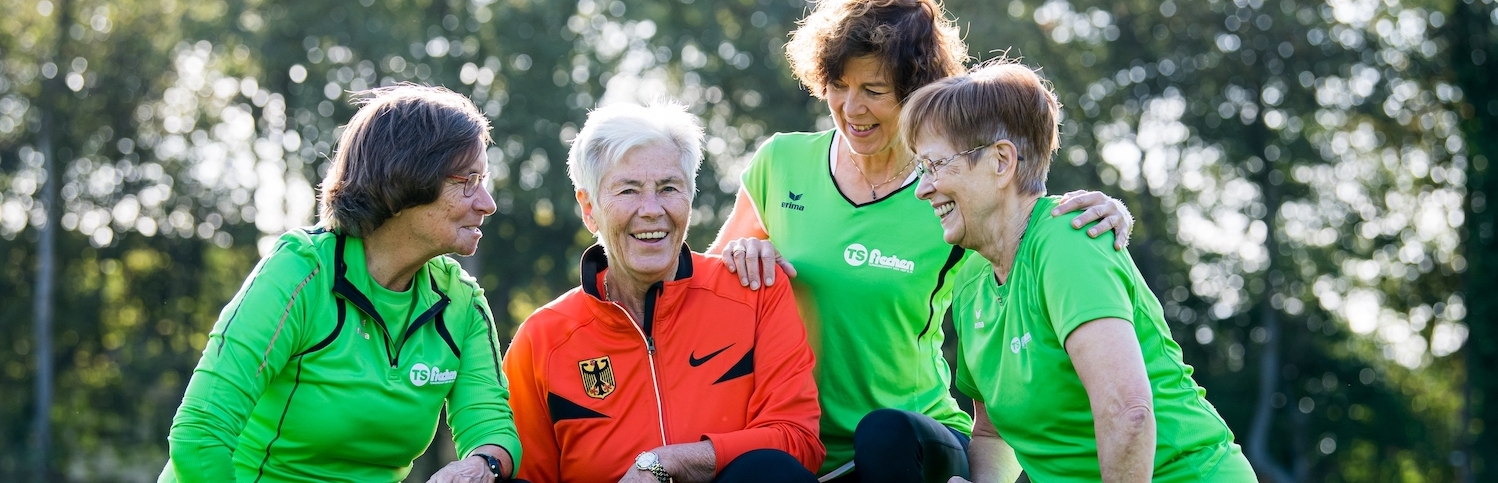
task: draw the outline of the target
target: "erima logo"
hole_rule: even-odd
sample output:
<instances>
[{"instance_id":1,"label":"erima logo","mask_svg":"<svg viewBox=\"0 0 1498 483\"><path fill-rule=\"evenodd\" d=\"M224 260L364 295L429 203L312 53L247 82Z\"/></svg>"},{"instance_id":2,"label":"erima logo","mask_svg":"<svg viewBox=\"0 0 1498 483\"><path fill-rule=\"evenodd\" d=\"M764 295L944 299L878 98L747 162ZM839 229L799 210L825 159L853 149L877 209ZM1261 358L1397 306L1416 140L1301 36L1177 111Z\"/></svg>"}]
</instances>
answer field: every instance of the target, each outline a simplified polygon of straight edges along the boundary
<instances>
[{"instance_id":1,"label":"erima logo","mask_svg":"<svg viewBox=\"0 0 1498 483\"><path fill-rule=\"evenodd\" d=\"M806 206L794 203L796 201L800 201L804 194L797 194L793 192L788 192L789 197L789 201L782 202L781 206L782 208L791 209L799 211L804 211Z\"/></svg>"},{"instance_id":2,"label":"erima logo","mask_svg":"<svg viewBox=\"0 0 1498 483\"><path fill-rule=\"evenodd\" d=\"M1031 335L1027 332L1021 337L1015 337L1011 339L1010 346L1011 352L1018 354L1022 349L1026 347L1031 340Z\"/></svg>"},{"instance_id":3,"label":"erima logo","mask_svg":"<svg viewBox=\"0 0 1498 483\"><path fill-rule=\"evenodd\" d=\"M438 367L430 367L422 363L417 363L412 366L409 375L412 384L419 387L429 384L437 385L444 384L450 384L454 382L457 376L457 372L453 370L444 371Z\"/></svg>"},{"instance_id":4,"label":"erima logo","mask_svg":"<svg viewBox=\"0 0 1498 483\"><path fill-rule=\"evenodd\" d=\"M887 255L876 249L870 250L862 244L854 243L845 248L844 259L851 266L866 266L895 270L911 274L916 269L913 261L901 259L894 255Z\"/></svg>"}]
</instances>

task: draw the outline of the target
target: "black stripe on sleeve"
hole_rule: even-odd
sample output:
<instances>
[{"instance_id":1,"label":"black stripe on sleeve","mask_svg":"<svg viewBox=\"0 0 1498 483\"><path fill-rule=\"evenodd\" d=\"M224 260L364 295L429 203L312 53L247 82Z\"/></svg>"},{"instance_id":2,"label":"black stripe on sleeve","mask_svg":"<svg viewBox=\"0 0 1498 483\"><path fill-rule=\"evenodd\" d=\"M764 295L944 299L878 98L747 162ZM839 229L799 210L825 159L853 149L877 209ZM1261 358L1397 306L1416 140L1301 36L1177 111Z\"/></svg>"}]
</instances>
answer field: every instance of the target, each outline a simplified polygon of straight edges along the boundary
<instances>
[{"instance_id":1,"label":"black stripe on sleeve","mask_svg":"<svg viewBox=\"0 0 1498 483\"><path fill-rule=\"evenodd\" d=\"M944 286L946 277L956 264L962 259L966 252L964 248L954 245L938 276L937 282L930 295L928 301L928 320L916 339L924 337L929 331L934 321L939 314L935 314L935 308L934 304L935 298Z\"/></svg>"}]
</instances>

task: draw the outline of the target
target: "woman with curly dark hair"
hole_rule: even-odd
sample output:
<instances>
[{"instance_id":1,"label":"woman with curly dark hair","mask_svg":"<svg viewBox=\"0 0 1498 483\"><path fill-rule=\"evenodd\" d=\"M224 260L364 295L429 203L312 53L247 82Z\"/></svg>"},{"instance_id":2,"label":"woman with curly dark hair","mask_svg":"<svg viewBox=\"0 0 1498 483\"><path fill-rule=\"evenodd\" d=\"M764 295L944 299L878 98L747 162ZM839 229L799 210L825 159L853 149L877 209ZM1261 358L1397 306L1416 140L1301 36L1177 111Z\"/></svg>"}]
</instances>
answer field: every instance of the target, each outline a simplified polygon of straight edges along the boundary
<instances>
[{"instance_id":1,"label":"woman with curly dark hair","mask_svg":"<svg viewBox=\"0 0 1498 483\"><path fill-rule=\"evenodd\" d=\"M966 452L973 421L949 394L951 372L942 354L942 319L951 302L951 277L968 257L966 250L944 243L937 217L912 193L917 176L911 152L898 140L898 121L906 96L924 85L963 72L968 50L937 0L822 0L801 24L786 47L792 70L812 94L826 101L836 128L821 133L778 133L762 146L743 175L743 188L713 248L750 288L773 284L777 263L790 277L818 364L816 374L822 410L821 436L828 453L820 472L824 481L941 481L968 474ZM1122 205L1096 192L1070 195L1052 215L1087 208L1072 224L1078 228L1101 219L1088 234L1117 231L1120 249L1132 223Z\"/></svg>"}]
</instances>

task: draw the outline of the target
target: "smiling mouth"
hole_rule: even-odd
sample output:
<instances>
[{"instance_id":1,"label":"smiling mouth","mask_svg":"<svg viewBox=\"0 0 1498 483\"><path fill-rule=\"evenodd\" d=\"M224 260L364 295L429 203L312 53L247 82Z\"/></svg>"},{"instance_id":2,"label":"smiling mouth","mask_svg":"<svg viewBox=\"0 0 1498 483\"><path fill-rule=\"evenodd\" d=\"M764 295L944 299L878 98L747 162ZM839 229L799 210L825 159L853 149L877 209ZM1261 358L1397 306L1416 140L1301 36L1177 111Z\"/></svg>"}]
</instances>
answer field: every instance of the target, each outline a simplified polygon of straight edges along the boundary
<instances>
[{"instance_id":1,"label":"smiling mouth","mask_svg":"<svg viewBox=\"0 0 1498 483\"><path fill-rule=\"evenodd\" d=\"M632 237L638 240L645 241L654 241L664 239L667 235L667 231L651 231L645 232L631 234Z\"/></svg>"},{"instance_id":2,"label":"smiling mouth","mask_svg":"<svg viewBox=\"0 0 1498 483\"><path fill-rule=\"evenodd\" d=\"M871 131L876 128L879 124L849 124L850 129L856 133L866 133Z\"/></svg>"},{"instance_id":3,"label":"smiling mouth","mask_svg":"<svg viewBox=\"0 0 1498 483\"><path fill-rule=\"evenodd\" d=\"M944 217L955 209L955 203L951 202L947 202L933 207L936 215L940 218L944 218Z\"/></svg>"}]
</instances>

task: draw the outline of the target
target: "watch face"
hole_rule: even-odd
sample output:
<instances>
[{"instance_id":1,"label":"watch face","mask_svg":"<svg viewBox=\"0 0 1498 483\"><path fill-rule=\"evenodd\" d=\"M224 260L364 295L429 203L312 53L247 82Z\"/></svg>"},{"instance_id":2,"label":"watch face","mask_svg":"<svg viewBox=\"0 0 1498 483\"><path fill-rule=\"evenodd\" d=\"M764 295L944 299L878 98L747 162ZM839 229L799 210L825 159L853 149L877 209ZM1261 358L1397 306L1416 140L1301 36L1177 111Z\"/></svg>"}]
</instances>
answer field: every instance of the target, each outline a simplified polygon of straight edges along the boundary
<instances>
[{"instance_id":1,"label":"watch face","mask_svg":"<svg viewBox=\"0 0 1498 483\"><path fill-rule=\"evenodd\" d=\"M635 465L638 469L647 470L652 466L658 463L658 458L654 453L646 452L639 455L635 461Z\"/></svg>"}]
</instances>

